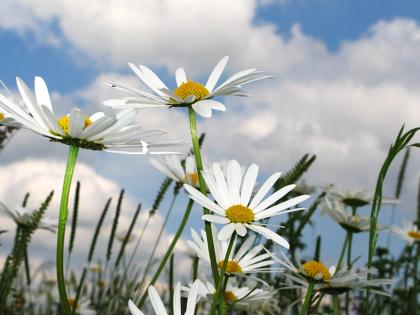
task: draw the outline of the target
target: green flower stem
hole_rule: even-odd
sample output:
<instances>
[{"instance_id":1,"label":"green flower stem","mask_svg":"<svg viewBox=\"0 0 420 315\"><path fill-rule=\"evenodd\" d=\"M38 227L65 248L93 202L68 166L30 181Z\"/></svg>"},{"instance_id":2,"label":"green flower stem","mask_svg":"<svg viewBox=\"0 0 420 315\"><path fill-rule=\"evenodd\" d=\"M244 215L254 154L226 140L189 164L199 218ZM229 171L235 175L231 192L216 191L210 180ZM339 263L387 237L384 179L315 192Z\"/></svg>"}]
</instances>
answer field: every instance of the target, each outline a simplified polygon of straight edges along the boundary
<instances>
[{"instance_id":1,"label":"green flower stem","mask_svg":"<svg viewBox=\"0 0 420 315\"><path fill-rule=\"evenodd\" d=\"M200 189L201 193L207 195L206 185L202 176L202 172L203 168L201 156L199 143L197 134L196 119L196 114L192 107L188 107L189 116L190 128L194 154L196 163L199 181ZM205 229L208 245L211 267L213 279L217 287L219 279L213 239L211 228L211 223L205 220ZM204 214L209 214L209 210L203 207Z\"/></svg>"},{"instance_id":2,"label":"green flower stem","mask_svg":"<svg viewBox=\"0 0 420 315\"><path fill-rule=\"evenodd\" d=\"M57 281L60 298L60 302L63 314L68 315L73 313L69 304L65 286L64 267L64 249L65 231L68 214L68 203L69 195L73 174L77 159L79 148L76 146L70 146L69 149L68 159L65 173L61 198L59 218L57 234L57 244L56 261Z\"/></svg>"},{"instance_id":3,"label":"green flower stem","mask_svg":"<svg viewBox=\"0 0 420 315\"><path fill-rule=\"evenodd\" d=\"M309 309L312 296L313 288L314 290L315 282L313 281L312 280L309 284L306 294L304 302L301 310L300 315L303 315L308 314Z\"/></svg>"},{"instance_id":4,"label":"green flower stem","mask_svg":"<svg viewBox=\"0 0 420 315\"><path fill-rule=\"evenodd\" d=\"M155 283L158 279L167 262L171 256L175 246L183 231L187 222L193 206L194 202L192 199L190 199L186 209L180 225L169 247L161 261L152 279L141 297L139 302L137 303L140 309L142 307L147 297L147 288Z\"/></svg>"},{"instance_id":5,"label":"green flower stem","mask_svg":"<svg viewBox=\"0 0 420 315\"><path fill-rule=\"evenodd\" d=\"M332 297L333 309L333 315L339 315L339 300L337 295L335 295Z\"/></svg>"},{"instance_id":6,"label":"green flower stem","mask_svg":"<svg viewBox=\"0 0 420 315\"><path fill-rule=\"evenodd\" d=\"M214 295L213 302L211 308L210 315L214 315L216 310L217 302L218 301L221 308L221 312L219 313L223 314L224 313L223 298L223 286L222 286L225 274L229 259L233 246L236 236L236 232L234 232L231 237L226 253L220 273L219 277L219 281L217 285L216 291ZM226 283L225 287L227 285L227 281Z\"/></svg>"},{"instance_id":7,"label":"green flower stem","mask_svg":"<svg viewBox=\"0 0 420 315\"><path fill-rule=\"evenodd\" d=\"M336 266L336 271L334 272L338 272L341 267L342 262L344 258L345 251L349 240L349 233L347 232L342 248L340 254L339 259Z\"/></svg>"}]
</instances>

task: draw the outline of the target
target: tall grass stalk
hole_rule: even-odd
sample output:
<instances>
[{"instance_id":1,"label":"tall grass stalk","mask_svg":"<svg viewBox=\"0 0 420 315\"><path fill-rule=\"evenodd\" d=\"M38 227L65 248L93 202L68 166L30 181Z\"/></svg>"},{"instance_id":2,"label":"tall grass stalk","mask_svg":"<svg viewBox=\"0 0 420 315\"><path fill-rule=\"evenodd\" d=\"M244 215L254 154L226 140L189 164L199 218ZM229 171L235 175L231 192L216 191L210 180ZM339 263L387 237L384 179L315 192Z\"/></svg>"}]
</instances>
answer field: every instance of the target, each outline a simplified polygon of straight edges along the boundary
<instances>
[{"instance_id":1,"label":"tall grass stalk","mask_svg":"<svg viewBox=\"0 0 420 315\"><path fill-rule=\"evenodd\" d=\"M368 262L367 266L370 270L372 266L372 261L375 250L378 237L378 233L377 224L382 201L382 193L384 182L390 166L395 157L403 150L409 146L420 147L420 143L410 144L409 143L414 136L420 129L420 127L414 128L404 133L404 125L400 130L394 142L389 149L388 154L380 170L377 180L374 197L371 210L370 221L369 243L368 250ZM370 290L368 286L366 291L365 308L365 313L369 314L369 306ZM372 279L370 272L368 275L368 280Z\"/></svg>"},{"instance_id":2,"label":"tall grass stalk","mask_svg":"<svg viewBox=\"0 0 420 315\"><path fill-rule=\"evenodd\" d=\"M71 259L71 255L74 245L75 238L76 234L77 225L78 217L79 204L80 196L80 183L81 182L77 181L73 206L73 212L71 229L69 243L68 251L68 255L66 265L66 272L65 274L67 279L67 276L69 268Z\"/></svg>"}]
</instances>

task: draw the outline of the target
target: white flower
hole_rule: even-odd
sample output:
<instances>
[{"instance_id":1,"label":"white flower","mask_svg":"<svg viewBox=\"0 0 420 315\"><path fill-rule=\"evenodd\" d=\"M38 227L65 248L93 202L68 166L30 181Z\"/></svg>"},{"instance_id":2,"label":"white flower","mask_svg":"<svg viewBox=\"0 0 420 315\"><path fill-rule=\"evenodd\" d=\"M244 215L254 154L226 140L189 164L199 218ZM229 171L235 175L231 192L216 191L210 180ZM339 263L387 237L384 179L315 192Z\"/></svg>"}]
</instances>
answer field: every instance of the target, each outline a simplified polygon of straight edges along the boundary
<instances>
[{"instance_id":1,"label":"white flower","mask_svg":"<svg viewBox=\"0 0 420 315\"><path fill-rule=\"evenodd\" d=\"M199 280L196 280L193 285L189 293L185 315L194 315L195 310L197 302L198 302L200 289L203 285ZM151 302L156 315L166 315L168 314L160 297L156 289L151 285L148 290L149 298ZM181 315L181 287L179 282L175 286L173 301L173 309L174 315ZM130 299L128 305L130 311L132 315L144 315Z\"/></svg>"},{"instance_id":2,"label":"white flower","mask_svg":"<svg viewBox=\"0 0 420 315\"><path fill-rule=\"evenodd\" d=\"M354 215L345 209L345 205L337 200L333 200L333 206L327 197L325 200L325 205L322 212L328 214L333 220L339 224L346 230L353 233L365 232L370 230L370 218L367 216ZM378 224L377 229L382 230L386 228L384 225Z\"/></svg>"},{"instance_id":3,"label":"white flower","mask_svg":"<svg viewBox=\"0 0 420 315\"><path fill-rule=\"evenodd\" d=\"M181 143L173 142L164 142L148 140L165 132L158 130L145 130L134 123L136 112L130 109L122 111L116 114L112 113L108 114L99 112L89 117L82 114L79 109L73 108L69 114L58 118L54 115L47 86L41 77L35 77L35 96L21 79L17 77L17 85L24 104L11 97L0 94L0 110L6 117L1 124L14 126L18 124L52 140L88 149L131 154L160 153L166 152L151 152L151 149L171 146Z\"/></svg>"},{"instance_id":4,"label":"white flower","mask_svg":"<svg viewBox=\"0 0 420 315\"><path fill-rule=\"evenodd\" d=\"M298 256L295 257L298 266L296 266L281 252L282 258L283 259L277 261L289 270L284 274L284 277L294 284L289 284L283 287L283 289L308 288L310 282L315 282L314 290L334 295L341 294L350 290L364 290L368 287L378 287L382 285L389 285L394 283L394 280L390 279L374 279L368 280L367 275L376 270L367 268L357 269L354 268L347 270L346 266L342 266L342 269L337 271L335 265L328 268L321 262L313 260L306 262L303 264ZM377 294L388 295L388 294L380 290L373 289L372 292Z\"/></svg>"},{"instance_id":5,"label":"white flower","mask_svg":"<svg viewBox=\"0 0 420 315\"><path fill-rule=\"evenodd\" d=\"M393 232L409 243L412 244L415 242L420 242L420 231L416 224L413 222L408 221L404 221L403 223L403 227L393 226L391 227L391 231Z\"/></svg>"},{"instance_id":6,"label":"white flower","mask_svg":"<svg viewBox=\"0 0 420 315\"><path fill-rule=\"evenodd\" d=\"M327 188L328 196L337 200L348 206L357 208L373 203L374 193L364 189L353 189L355 190L345 188L338 185L333 185ZM383 197L382 200L382 204L394 204L399 203L399 199Z\"/></svg>"},{"instance_id":7,"label":"white flower","mask_svg":"<svg viewBox=\"0 0 420 315\"><path fill-rule=\"evenodd\" d=\"M8 216L13 220L14 220L16 224L23 225L27 226L31 224L31 219L33 215L37 210L35 209L29 209L18 205L13 208L14 210L9 209L4 203L0 202L0 211L4 212ZM47 230L56 233L57 225L56 221L48 217L42 217L39 223L38 228Z\"/></svg>"},{"instance_id":8,"label":"white flower","mask_svg":"<svg viewBox=\"0 0 420 315\"><path fill-rule=\"evenodd\" d=\"M269 272L281 270L278 268L273 268L269 267L277 262L271 258L275 255L274 254L265 249L263 245L253 246L255 239L255 235L253 235L244 241L238 250L236 250L236 238L227 263L226 273L232 275L239 275L248 273L263 272ZM207 238L204 230L201 230L201 237L195 230L191 229L192 241L186 241L189 245L196 253L199 258L210 264L210 260L208 248ZM222 268L225 259L229 241L224 240L220 241L216 241L217 230L212 224L212 229L216 259L219 268ZM261 253L264 249L265 253Z\"/></svg>"},{"instance_id":9,"label":"white flower","mask_svg":"<svg viewBox=\"0 0 420 315\"><path fill-rule=\"evenodd\" d=\"M243 286L239 287L234 284L228 283L225 290L224 295L224 299L227 304L238 306L241 308L246 307L260 303L272 299L276 295L276 291L271 289L260 289L262 288ZM206 282L205 284L201 284L199 294L202 297L206 298L207 301L212 302L216 290L212 283ZM183 287L183 290L190 293L192 289L188 287Z\"/></svg>"},{"instance_id":10,"label":"white flower","mask_svg":"<svg viewBox=\"0 0 420 315\"><path fill-rule=\"evenodd\" d=\"M294 190L295 193L304 194L311 194L315 192L316 191L316 187L307 184L305 179L301 179L297 181L296 186Z\"/></svg>"},{"instance_id":11,"label":"white flower","mask_svg":"<svg viewBox=\"0 0 420 315\"><path fill-rule=\"evenodd\" d=\"M230 57L226 56L220 60L213 70L209 77L205 86L188 78L183 68L179 68L175 73L177 86L175 90L171 91L158 77L152 70L143 65L135 65L129 62L129 66L140 79L154 94L149 93L129 86L121 82L113 80L108 82L111 86L129 93L133 96L122 99L112 99L104 102L105 105L121 108L153 108L179 106L191 106L197 114L207 118L212 116L212 110L225 110L225 106L220 102L213 100L214 97L227 95L240 96L250 96L242 91L242 86L251 82L272 77L265 72L254 69L249 69L241 71L232 76L217 87L215 87Z\"/></svg>"},{"instance_id":12,"label":"white flower","mask_svg":"<svg viewBox=\"0 0 420 315\"><path fill-rule=\"evenodd\" d=\"M78 302L75 309L76 311L75 313L78 315L95 315L96 313L96 311L92 308L90 306L91 303L89 299L85 298L81 298ZM68 300L71 307L74 308L76 302L74 298L69 298Z\"/></svg>"},{"instance_id":13,"label":"white flower","mask_svg":"<svg viewBox=\"0 0 420 315\"><path fill-rule=\"evenodd\" d=\"M199 180L194 156L189 156L185 159L185 163L182 163L182 159L180 157L172 155L168 155L170 156L165 156L158 160L156 159L150 159L151 165L168 177L178 182L185 183L189 184L196 187L199 187Z\"/></svg>"},{"instance_id":14,"label":"white flower","mask_svg":"<svg viewBox=\"0 0 420 315\"><path fill-rule=\"evenodd\" d=\"M220 164L214 163L211 171L207 170L203 171L203 176L209 190L215 202L211 200L196 189L189 185L185 184L183 185L193 200L205 207L214 213L201 217L207 221L225 225L218 234L218 240L226 240L230 238L234 232L241 236L245 236L248 228L282 246L289 248L288 242L278 234L263 226L264 224L258 221L264 219L294 211L300 210L303 208L293 209L288 209L298 204L311 197L307 195L299 196L277 204L275 203L283 197L295 187L295 185L289 185L282 188L264 199L264 198L282 173L275 173L265 181L253 198L251 197L256 181L258 173L258 165L252 164L248 169L243 177L240 166L236 159L229 162L226 175L224 175L221 169Z\"/></svg>"}]
</instances>

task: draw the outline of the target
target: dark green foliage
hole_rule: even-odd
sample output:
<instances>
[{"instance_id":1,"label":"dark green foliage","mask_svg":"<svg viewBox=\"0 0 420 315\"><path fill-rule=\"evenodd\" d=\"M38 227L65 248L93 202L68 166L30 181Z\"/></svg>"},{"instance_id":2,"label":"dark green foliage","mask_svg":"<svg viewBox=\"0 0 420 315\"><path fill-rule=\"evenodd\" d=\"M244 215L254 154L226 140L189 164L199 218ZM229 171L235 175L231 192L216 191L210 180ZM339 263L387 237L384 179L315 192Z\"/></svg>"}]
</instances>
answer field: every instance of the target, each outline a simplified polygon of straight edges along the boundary
<instances>
[{"instance_id":1,"label":"dark green foliage","mask_svg":"<svg viewBox=\"0 0 420 315\"><path fill-rule=\"evenodd\" d=\"M50 202L53 196L53 191L52 191L37 211L33 213L27 225L18 225L16 231L14 246L5 263L0 278L0 314L7 314L6 309L6 302L12 284L19 270L21 264L24 259L26 249L31 239L33 233L37 229L42 218L49 205Z\"/></svg>"},{"instance_id":2,"label":"dark green foliage","mask_svg":"<svg viewBox=\"0 0 420 315\"><path fill-rule=\"evenodd\" d=\"M166 177L163 181L160 187L157 195L153 203L152 207L149 212L150 216L153 216L158 208L159 208L160 204L162 201L168 189L172 182L172 181L173 180L168 177Z\"/></svg>"},{"instance_id":3,"label":"dark green foliage","mask_svg":"<svg viewBox=\"0 0 420 315\"><path fill-rule=\"evenodd\" d=\"M73 209L73 213L70 237L68 250L70 254L71 253L74 245L75 235L76 235L77 223L79 206L80 192L80 183L81 182L77 181L75 193Z\"/></svg>"},{"instance_id":4,"label":"dark green foliage","mask_svg":"<svg viewBox=\"0 0 420 315\"><path fill-rule=\"evenodd\" d=\"M121 212L121 207L124 194L124 188L120 193L118 201L114 218L108 243L107 249L107 253L106 257L107 261L109 261L111 257L113 244L118 224L119 217Z\"/></svg>"},{"instance_id":5,"label":"dark green foliage","mask_svg":"<svg viewBox=\"0 0 420 315\"><path fill-rule=\"evenodd\" d=\"M410 154L410 150L411 149L407 148L404 155L399 171L397 183L396 187L395 196L396 198L400 198L400 196L402 189L404 178Z\"/></svg>"},{"instance_id":6,"label":"dark green foliage","mask_svg":"<svg viewBox=\"0 0 420 315\"><path fill-rule=\"evenodd\" d=\"M274 189L277 190L287 185L292 184L297 182L309 168L312 164L315 161L316 157L315 155L305 154L293 167L293 168L284 175L278 179L274 186Z\"/></svg>"},{"instance_id":7,"label":"dark green foliage","mask_svg":"<svg viewBox=\"0 0 420 315\"><path fill-rule=\"evenodd\" d=\"M133 217L128 230L121 245L120 250L118 254L117 258L114 265L115 267L116 268L119 264L123 255L128 241L131 235L136 222L139 214L141 210L141 203L139 203L135 213Z\"/></svg>"}]
</instances>

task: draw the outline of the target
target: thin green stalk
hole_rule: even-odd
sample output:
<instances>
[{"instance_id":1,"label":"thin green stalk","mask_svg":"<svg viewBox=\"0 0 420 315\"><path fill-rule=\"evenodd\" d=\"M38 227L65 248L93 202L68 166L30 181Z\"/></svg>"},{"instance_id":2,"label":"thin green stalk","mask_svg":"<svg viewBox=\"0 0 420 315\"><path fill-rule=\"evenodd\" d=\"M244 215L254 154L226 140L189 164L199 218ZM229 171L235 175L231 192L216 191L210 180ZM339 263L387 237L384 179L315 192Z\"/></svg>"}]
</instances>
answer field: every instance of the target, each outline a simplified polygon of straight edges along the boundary
<instances>
[{"instance_id":1,"label":"thin green stalk","mask_svg":"<svg viewBox=\"0 0 420 315\"><path fill-rule=\"evenodd\" d=\"M192 138L193 148L197 169L201 193L207 195L206 185L202 176L202 172L203 168L202 162L199 142L197 133L196 120L196 114L194 110L190 107L188 107L191 137ZM216 257L215 252L213 240L211 227L211 223L205 220L205 229L208 245L212 274L215 284L217 285L219 280ZM209 210L203 207L203 214L209 214Z\"/></svg>"},{"instance_id":2,"label":"thin green stalk","mask_svg":"<svg viewBox=\"0 0 420 315\"><path fill-rule=\"evenodd\" d=\"M170 304L169 302L171 314L174 314L173 304L174 298L174 254L172 254L170 259L169 270L169 280L170 298Z\"/></svg>"},{"instance_id":3,"label":"thin green stalk","mask_svg":"<svg viewBox=\"0 0 420 315\"><path fill-rule=\"evenodd\" d=\"M171 213L173 209L177 196L177 194L174 194L168 210L166 214L163 222L152 250L144 270L142 279L140 282L140 286L144 286L143 285L153 261L155 253L159 244L164 231Z\"/></svg>"},{"instance_id":4,"label":"thin green stalk","mask_svg":"<svg viewBox=\"0 0 420 315\"><path fill-rule=\"evenodd\" d=\"M339 315L339 300L337 295L335 295L332 297L333 309L333 315Z\"/></svg>"},{"instance_id":5,"label":"thin green stalk","mask_svg":"<svg viewBox=\"0 0 420 315\"><path fill-rule=\"evenodd\" d=\"M380 211L382 200L382 191L385 179L391 164L400 151L411 146L414 147L420 147L420 143L408 144L420 129L420 127L411 129L403 134L404 130L404 125L400 130L395 140L391 145L386 158L382 165L378 176L371 210L370 221L369 243L368 250L368 261L367 266L370 270L372 266L372 262L378 238L377 223ZM368 286L366 290L365 309L365 313L369 314L369 302L370 290ZM370 272L367 276L367 280L371 280L371 275Z\"/></svg>"},{"instance_id":6,"label":"thin green stalk","mask_svg":"<svg viewBox=\"0 0 420 315\"><path fill-rule=\"evenodd\" d=\"M219 281L217 285L216 291L213 298L213 301L210 312L210 315L214 315L216 310L217 303L219 300L219 304L222 308L220 313L223 313L223 298L224 296L222 290L223 286L222 286L226 270L229 260L230 255L233 248L234 243L236 236L236 232L234 232L231 237L226 253L221 270L219 276Z\"/></svg>"},{"instance_id":7,"label":"thin green stalk","mask_svg":"<svg viewBox=\"0 0 420 315\"><path fill-rule=\"evenodd\" d=\"M192 208L194 203L194 202L191 198L189 201L183 217L180 225L169 247L161 261L152 279L149 284L145 289L143 294L137 304L141 309L147 297L147 288L152 285L158 280L161 273L172 253L176 244L182 233L188 220Z\"/></svg>"},{"instance_id":8,"label":"thin green stalk","mask_svg":"<svg viewBox=\"0 0 420 315\"><path fill-rule=\"evenodd\" d=\"M68 214L68 203L69 195L73 174L77 159L79 148L75 146L70 146L66 170L65 173L61 198L59 218L57 234L57 247L56 260L57 282L60 298L60 302L63 313L67 315L71 315L72 311L68 301L68 298L65 286L64 267L64 251L65 231Z\"/></svg>"},{"instance_id":9,"label":"thin green stalk","mask_svg":"<svg viewBox=\"0 0 420 315\"><path fill-rule=\"evenodd\" d=\"M312 297L312 293L314 288L315 282L311 281L309 284L306 294L304 302L301 310L300 315L303 315L308 314L310 306L311 299Z\"/></svg>"},{"instance_id":10,"label":"thin green stalk","mask_svg":"<svg viewBox=\"0 0 420 315\"><path fill-rule=\"evenodd\" d=\"M349 239L349 232L347 232L342 248L340 254L337 264L336 273L341 268L342 260L343 262L345 252Z\"/></svg>"},{"instance_id":11,"label":"thin green stalk","mask_svg":"<svg viewBox=\"0 0 420 315\"><path fill-rule=\"evenodd\" d=\"M195 256L193 259L192 277L192 282L194 282L197 278L198 274L199 258L198 256Z\"/></svg>"}]
</instances>

